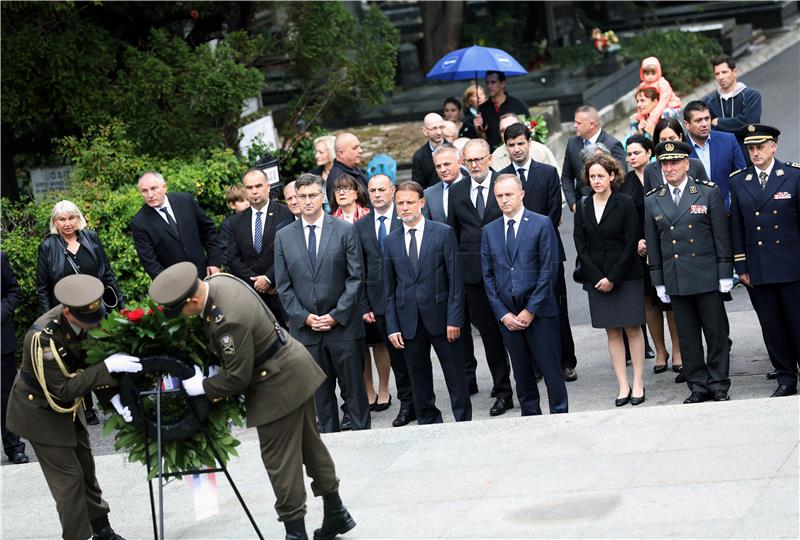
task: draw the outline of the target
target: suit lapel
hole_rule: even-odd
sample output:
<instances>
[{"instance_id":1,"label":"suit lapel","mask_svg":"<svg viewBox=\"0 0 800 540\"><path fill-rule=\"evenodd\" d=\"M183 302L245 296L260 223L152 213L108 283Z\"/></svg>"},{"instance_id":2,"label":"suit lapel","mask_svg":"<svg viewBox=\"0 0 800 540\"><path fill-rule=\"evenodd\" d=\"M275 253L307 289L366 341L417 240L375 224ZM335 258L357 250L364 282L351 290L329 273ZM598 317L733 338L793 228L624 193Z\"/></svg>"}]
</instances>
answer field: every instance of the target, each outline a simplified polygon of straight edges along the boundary
<instances>
[{"instance_id":1,"label":"suit lapel","mask_svg":"<svg viewBox=\"0 0 800 540\"><path fill-rule=\"evenodd\" d=\"M599 223L597 223L598 227L601 225L610 214L617 202L618 196L617 198L616 193L612 193L612 194L607 203Z\"/></svg>"},{"instance_id":2,"label":"suit lapel","mask_svg":"<svg viewBox=\"0 0 800 540\"><path fill-rule=\"evenodd\" d=\"M492 209L499 209L496 199L493 193L493 188L495 180L495 174L491 172L490 180L487 191L488 193L483 194L486 196L485 203L485 207L484 216L482 221L484 224L497 218L489 218L492 213Z\"/></svg>"},{"instance_id":3,"label":"suit lapel","mask_svg":"<svg viewBox=\"0 0 800 540\"><path fill-rule=\"evenodd\" d=\"M421 269L424 265L425 258L430 250L430 246L433 241L434 232L430 226L431 221L430 220L425 223L425 228L423 231L423 237L421 243L418 244L418 262L416 270L413 274L415 278L419 277ZM410 265L410 258L409 260L409 267Z\"/></svg>"},{"instance_id":4,"label":"suit lapel","mask_svg":"<svg viewBox=\"0 0 800 540\"><path fill-rule=\"evenodd\" d=\"M529 218L528 211L524 211L521 217L521 221L520 221L516 236L511 259L509 260L509 264L513 264L516 258L519 248L520 244L527 233L529 225ZM506 252L508 251L506 248Z\"/></svg>"},{"instance_id":5,"label":"suit lapel","mask_svg":"<svg viewBox=\"0 0 800 540\"><path fill-rule=\"evenodd\" d=\"M181 239L176 233L169 225L163 217L161 213L157 210L148 206L146 211L149 215L151 220L155 222L157 227L159 227L175 238L179 240Z\"/></svg>"},{"instance_id":6,"label":"suit lapel","mask_svg":"<svg viewBox=\"0 0 800 540\"><path fill-rule=\"evenodd\" d=\"M402 228L402 222L397 214L396 207L393 207L391 220L389 232L391 232L398 228Z\"/></svg>"},{"instance_id":7,"label":"suit lapel","mask_svg":"<svg viewBox=\"0 0 800 540\"><path fill-rule=\"evenodd\" d=\"M293 225L295 229L294 233L297 244L305 254L305 261L310 273L313 277L315 273L315 269L311 266L311 262L308 256L308 249L305 237L304 224L302 218L298 218ZM320 260L318 256L316 260Z\"/></svg>"},{"instance_id":8,"label":"suit lapel","mask_svg":"<svg viewBox=\"0 0 800 540\"><path fill-rule=\"evenodd\" d=\"M775 194L784 182L786 178L784 170L776 160L774 163L773 168L767 180L767 184L758 198L758 207L761 207L774 197ZM778 175L778 171L780 171L781 175ZM753 179L756 180L757 176Z\"/></svg>"},{"instance_id":9,"label":"suit lapel","mask_svg":"<svg viewBox=\"0 0 800 540\"><path fill-rule=\"evenodd\" d=\"M749 193L752 198L752 200L756 202L755 206L760 208L761 204L760 202L764 191L761 189L758 177L758 173L754 166L750 166L742 182L744 189ZM773 174L775 168L773 166ZM769 180L768 185L769 187Z\"/></svg>"},{"instance_id":10,"label":"suit lapel","mask_svg":"<svg viewBox=\"0 0 800 540\"><path fill-rule=\"evenodd\" d=\"M698 199L700 195L693 179L689 178L684 191L681 195L681 198L675 212L673 222L675 222L681 218Z\"/></svg>"},{"instance_id":11,"label":"suit lapel","mask_svg":"<svg viewBox=\"0 0 800 540\"><path fill-rule=\"evenodd\" d=\"M238 229L238 237L243 240L240 247L243 251L250 252L251 256L257 256L253 243L251 231L252 216L253 208L249 208L244 211L238 221L237 227Z\"/></svg>"},{"instance_id":12,"label":"suit lapel","mask_svg":"<svg viewBox=\"0 0 800 540\"><path fill-rule=\"evenodd\" d=\"M319 243L316 260L316 267L313 272L315 278L321 266L322 260L327 250L328 245L330 242L335 224L335 218L326 215L323 219L323 225L321 234L318 240Z\"/></svg>"},{"instance_id":13,"label":"suit lapel","mask_svg":"<svg viewBox=\"0 0 800 540\"><path fill-rule=\"evenodd\" d=\"M668 191L669 185L663 183L662 187L656 195L656 200L662 211L663 215L667 218L670 223L674 223L675 219L676 208L673 203Z\"/></svg>"}]
</instances>

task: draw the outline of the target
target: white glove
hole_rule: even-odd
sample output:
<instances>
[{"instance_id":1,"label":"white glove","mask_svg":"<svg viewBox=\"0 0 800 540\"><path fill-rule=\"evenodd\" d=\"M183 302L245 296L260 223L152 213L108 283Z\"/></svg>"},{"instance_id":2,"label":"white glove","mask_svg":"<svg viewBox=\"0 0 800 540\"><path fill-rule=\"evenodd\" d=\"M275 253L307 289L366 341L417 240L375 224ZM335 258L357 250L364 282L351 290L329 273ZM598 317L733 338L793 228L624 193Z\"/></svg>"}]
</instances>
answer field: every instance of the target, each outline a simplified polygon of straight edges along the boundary
<instances>
[{"instance_id":1,"label":"white glove","mask_svg":"<svg viewBox=\"0 0 800 540\"><path fill-rule=\"evenodd\" d=\"M121 372L135 373L142 370L142 366L139 358L123 353L115 353L104 360L109 373L123 373Z\"/></svg>"},{"instance_id":2,"label":"white glove","mask_svg":"<svg viewBox=\"0 0 800 540\"><path fill-rule=\"evenodd\" d=\"M126 423L130 423L132 420L132 415L128 407L122 405L120 394L116 394L111 398L111 402L118 414L123 417Z\"/></svg>"},{"instance_id":3,"label":"white glove","mask_svg":"<svg viewBox=\"0 0 800 540\"><path fill-rule=\"evenodd\" d=\"M192 396L205 394L202 382L205 378L199 366L194 365L195 373L191 378L182 380L183 387L187 395Z\"/></svg>"},{"instance_id":4,"label":"white glove","mask_svg":"<svg viewBox=\"0 0 800 540\"><path fill-rule=\"evenodd\" d=\"M662 302L665 303L671 303L671 299L670 299L669 295L667 295L665 286L663 285L656 285L655 287L657 295Z\"/></svg>"},{"instance_id":5,"label":"white glove","mask_svg":"<svg viewBox=\"0 0 800 540\"><path fill-rule=\"evenodd\" d=\"M208 378L213 377L217 375L220 371L220 366L216 365L210 365L209 367L209 371Z\"/></svg>"},{"instance_id":6,"label":"white glove","mask_svg":"<svg viewBox=\"0 0 800 540\"><path fill-rule=\"evenodd\" d=\"M733 286L733 278L726 278L724 279L719 279L719 292L724 294L728 293L732 290Z\"/></svg>"}]
</instances>

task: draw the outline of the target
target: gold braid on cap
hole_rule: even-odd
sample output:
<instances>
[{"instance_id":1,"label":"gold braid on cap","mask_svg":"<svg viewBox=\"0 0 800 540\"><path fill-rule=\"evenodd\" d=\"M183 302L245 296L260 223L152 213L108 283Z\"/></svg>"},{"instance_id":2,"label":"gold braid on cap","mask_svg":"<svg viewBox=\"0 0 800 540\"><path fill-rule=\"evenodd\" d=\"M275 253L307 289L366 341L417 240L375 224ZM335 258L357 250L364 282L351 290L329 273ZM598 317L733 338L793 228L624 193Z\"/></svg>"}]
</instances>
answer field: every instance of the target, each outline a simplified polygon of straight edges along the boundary
<instances>
[{"instance_id":1,"label":"gold braid on cap","mask_svg":"<svg viewBox=\"0 0 800 540\"><path fill-rule=\"evenodd\" d=\"M76 398L72 406L66 408L57 404L50 393L47 388L47 383L44 371L44 362L45 352L41 343L41 332L36 332L33 336L31 342L31 349L32 365L35 376L40 385L44 395L50 407L57 413L72 414L74 423L79 408L83 401L82 397ZM66 368L52 340L49 340L49 350L63 375L68 378L74 378L78 373L70 373Z\"/></svg>"}]
</instances>

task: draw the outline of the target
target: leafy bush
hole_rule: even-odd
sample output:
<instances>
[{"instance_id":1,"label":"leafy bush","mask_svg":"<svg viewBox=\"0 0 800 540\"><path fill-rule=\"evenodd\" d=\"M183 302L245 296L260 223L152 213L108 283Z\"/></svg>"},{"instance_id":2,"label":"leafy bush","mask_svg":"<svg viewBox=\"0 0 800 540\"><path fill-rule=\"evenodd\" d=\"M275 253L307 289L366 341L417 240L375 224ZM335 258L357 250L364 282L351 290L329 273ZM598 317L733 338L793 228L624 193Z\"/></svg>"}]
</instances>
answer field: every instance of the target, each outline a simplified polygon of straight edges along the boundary
<instances>
[{"instance_id":1,"label":"leafy bush","mask_svg":"<svg viewBox=\"0 0 800 540\"><path fill-rule=\"evenodd\" d=\"M671 30L666 32L654 31L645 32L621 41L621 53L626 61L640 61L652 55L659 59L664 75L676 93L685 95L689 93L697 86L711 79L713 75L711 59L723 51L718 43L698 33Z\"/></svg>"}]
</instances>

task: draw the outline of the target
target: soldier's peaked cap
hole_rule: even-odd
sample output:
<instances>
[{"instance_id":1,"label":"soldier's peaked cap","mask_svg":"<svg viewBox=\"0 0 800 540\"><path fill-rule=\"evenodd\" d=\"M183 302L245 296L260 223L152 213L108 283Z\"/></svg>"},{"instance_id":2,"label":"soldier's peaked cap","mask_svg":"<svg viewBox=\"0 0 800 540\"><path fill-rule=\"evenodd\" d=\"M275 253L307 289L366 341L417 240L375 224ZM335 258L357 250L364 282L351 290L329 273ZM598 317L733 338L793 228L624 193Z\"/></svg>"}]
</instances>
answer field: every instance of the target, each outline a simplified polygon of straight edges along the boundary
<instances>
[{"instance_id":1,"label":"soldier's peaked cap","mask_svg":"<svg viewBox=\"0 0 800 540\"><path fill-rule=\"evenodd\" d=\"M80 321L89 324L94 324L100 321L105 315L105 307L102 301L102 296L105 288L102 282L95 277L83 274L73 274L65 277L58 281L54 289L54 294L57 300L67 308L72 315Z\"/></svg>"},{"instance_id":2,"label":"soldier's peaked cap","mask_svg":"<svg viewBox=\"0 0 800 540\"><path fill-rule=\"evenodd\" d=\"M169 267L162 272L154 279L149 288L149 295L155 302L164 307L164 313L169 319L178 316L187 300L192 297L198 288L198 274L196 266L190 262L180 262Z\"/></svg>"}]
</instances>

